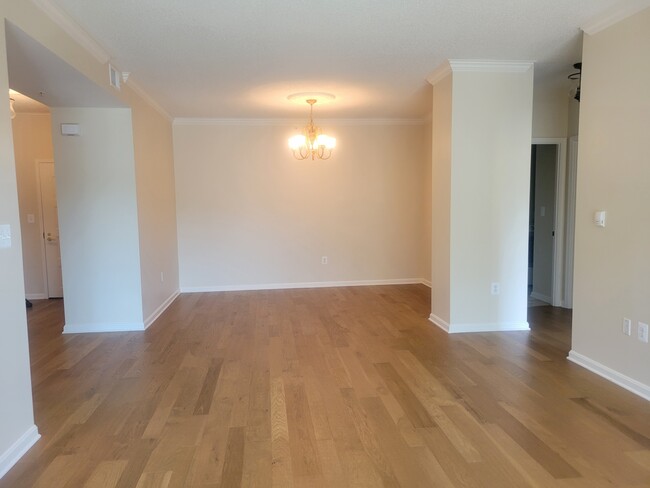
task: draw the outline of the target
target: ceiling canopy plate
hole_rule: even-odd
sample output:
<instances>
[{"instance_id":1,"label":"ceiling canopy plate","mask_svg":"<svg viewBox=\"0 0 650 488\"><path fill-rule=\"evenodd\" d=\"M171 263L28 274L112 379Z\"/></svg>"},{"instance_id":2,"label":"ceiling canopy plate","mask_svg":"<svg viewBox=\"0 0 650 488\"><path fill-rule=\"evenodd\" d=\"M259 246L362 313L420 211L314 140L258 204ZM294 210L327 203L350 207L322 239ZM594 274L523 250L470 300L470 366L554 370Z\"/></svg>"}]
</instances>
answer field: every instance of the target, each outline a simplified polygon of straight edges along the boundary
<instances>
[{"instance_id":1,"label":"ceiling canopy plate","mask_svg":"<svg viewBox=\"0 0 650 488\"><path fill-rule=\"evenodd\" d=\"M288 96L287 99L292 102L302 104L307 103L308 100L316 100L320 106L321 105L332 102L336 98L334 94L323 92L298 92L300 93L295 93Z\"/></svg>"}]
</instances>

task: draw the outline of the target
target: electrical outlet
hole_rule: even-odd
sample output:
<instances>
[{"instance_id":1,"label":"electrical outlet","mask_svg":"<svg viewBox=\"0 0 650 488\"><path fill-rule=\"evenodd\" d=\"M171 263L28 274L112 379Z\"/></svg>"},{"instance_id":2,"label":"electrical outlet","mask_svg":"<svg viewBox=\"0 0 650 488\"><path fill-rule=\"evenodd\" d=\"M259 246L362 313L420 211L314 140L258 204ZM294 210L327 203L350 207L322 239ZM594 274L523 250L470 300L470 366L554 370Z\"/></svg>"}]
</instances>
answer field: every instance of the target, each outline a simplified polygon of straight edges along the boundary
<instances>
[{"instance_id":1,"label":"electrical outlet","mask_svg":"<svg viewBox=\"0 0 650 488\"><path fill-rule=\"evenodd\" d=\"M638 324L638 340L643 342L648 343L648 334L649 328L648 324L640 322Z\"/></svg>"},{"instance_id":2,"label":"electrical outlet","mask_svg":"<svg viewBox=\"0 0 650 488\"><path fill-rule=\"evenodd\" d=\"M494 295L499 295L500 293L500 285L498 282L495 282L491 283L491 294Z\"/></svg>"},{"instance_id":3,"label":"electrical outlet","mask_svg":"<svg viewBox=\"0 0 650 488\"><path fill-rule=\"evenodd\" d=\"M628 335L626 336L631 336L632 325L632 321L631 320L627 318L623 318L623 325L622 330L623 334Z\"/></svg>"},{"instance_id":4,"label":"electrical outlet","mask_svg":"<svg viewBox=\"0 0 650 488\"><path fill-rule=\"evenodd\" d=\"M321 264L325 265L328 264L328 257L326 256L322 256L321 259Z\"/></svg>"}]
</instances>

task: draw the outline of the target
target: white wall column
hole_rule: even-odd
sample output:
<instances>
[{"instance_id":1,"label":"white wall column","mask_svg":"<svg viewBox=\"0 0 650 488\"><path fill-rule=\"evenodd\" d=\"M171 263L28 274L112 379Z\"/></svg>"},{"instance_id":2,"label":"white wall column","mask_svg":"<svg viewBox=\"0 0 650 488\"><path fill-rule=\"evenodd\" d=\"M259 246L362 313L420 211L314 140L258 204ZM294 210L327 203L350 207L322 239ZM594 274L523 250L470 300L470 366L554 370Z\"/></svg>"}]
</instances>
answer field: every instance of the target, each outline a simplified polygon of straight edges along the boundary
<instances>
[{"instance_id":1,"label":"white wall column","mask_svg":"<svg viewBox=\"0 0 650 488\"><path fill-rule=\"evenodd\" d=\"M0 106L0 309L0 389L2 396L0 403L0 478L40 437L34 424L25 304L20 224L11 123L8 104L3 102ZM8 75L5 36L5 23L0 21L0 93L8 94Z\"/></svg>"},{"instance_id":2,"label":"white wall column","mask_svg":"<svg viewBox=\"0 0 650 488\"><path fill-rule=\"evenodd\" d=\"M53 108L52 112L53 142L57 183L65 307L65 332L97 332L144 329L143 318L134 151L130 108ZM60 129L61 123L79 123L80 136L62 136Z\"/></svg>"},{"instance_id":3,"label":"white wall column","mask_svg":"<svg viewBox=\"0 0 650 488\"><path fill-rule=\"evenodd\" d=\"M452 60L439 67L429 79L433 87L433 170L432 321L449 332L463 332L528 329L527 316L527 266L529 190L533 89L533 64L529 62L509 61L476 61Z\"/></svg>"}]
</instances>

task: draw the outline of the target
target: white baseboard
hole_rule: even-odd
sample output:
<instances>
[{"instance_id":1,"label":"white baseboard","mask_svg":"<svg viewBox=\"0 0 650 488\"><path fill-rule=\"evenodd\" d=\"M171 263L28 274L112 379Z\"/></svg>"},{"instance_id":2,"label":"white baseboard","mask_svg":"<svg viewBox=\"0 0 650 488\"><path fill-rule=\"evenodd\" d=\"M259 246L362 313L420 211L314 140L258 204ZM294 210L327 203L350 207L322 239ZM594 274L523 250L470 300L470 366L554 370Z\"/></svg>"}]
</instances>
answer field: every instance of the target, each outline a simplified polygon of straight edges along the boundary
<instances>
[{"instance_id":1,"label":"white baseboard","mask_svg":"<svg viewBox=\"0 0 650 488\"><path fill-rule=\"evenodd\" d=\"M0 478L2 478L41 437L35 424L33 425L0 456Z\"/></svg>"},{"instance_id":2,"label":"white baseboard","mask_svg":"<svg viewBox=\"0 0 650 488\"><path fill-rule=\"evenodd\" d=\"M448 333L450 328L449 323L432 313L431 313L429 317L429 321L443 330Z\"/></svg>"},{"instance_id":3,"label":"white baseboard","mask_svg":"<svg viewBox=\"0 0 650 488\"><path fill-rule=\"evenodd\" d=\"M144 329L148 328L171 304L179 295L181 291L176 290L144 321Z\"/></svg>"},{"instance_id":4,"label":"white baseboard","mask_svg":"<svg viewBox=\"0 0 650 488\"><path fill-rule=\"evenodd\" d=\"M450 324L433 314L431 314L429 318L430 321L443 330L450 334L457 333L491 332L516 331L529 331L530 329L528 322L514 322L492 323L453 324Z\"/></svg>"},{"instance_id":5,"label":"white baseboard","mask_svg":"<svg viewBox=\"0 0 650 488\"><path fill-rule=\"evenodd\" d=\"M533 291L530 295L533 298L547 303L552 305L553 302L552 297Z\"/></svg>"},{"instance_id":6,"label":"white baseboard","mask_svg":"<svg viewBox=\"0 0 650 488\"><path fill-rule=\"evenodd\" d=\"M650 401L650 386L642 383L636 380L618 372L571 349L568 356L569 360L610 381L635 394L645 399Z\"/></svg>"},{"instance_id":7,"label":"white baseboard","mask_svg":"<svg viewBox=\"0 0 650 488\"><path fill-rule=\"evenodd\" d=\"M48 297L46 294L42 293L36 293L34 294L26 294L25 297L28 300L35 300L48 299Z\"/></svg>"},{"instance_id":8,"label":"white baseboard","mask_svg":"<svg viewBox=\"0 0 650 488\"><path fill-rule=\"evenodd\" d=\"M432 288L432 282L429 280L423 279L419 282L422 284L430 288Z\"/></svg>"},{"instance_id":9,"label":"white baseboard","mask_svg":"<svg viewBox=\"0 0 650 488\"><path fill-rule=\"evenodd\" d=\"M287 283L268 283L262 284L240 285L194 286L185 286L181 287L181 293L213 292L232 291L250 291L263 290L286 289L317 288L342 287L363 286L391 285L408 284L423 284L424 280L420 278L412 278L410 279L374 280L345 281L309 282Z\"/></svg>"},{"instance_id":10,"label":"white baseboard","mask_svg":"<svg viewBox=\"0 0 650 488\"><path fill-rule=\"evenodd\" d=\"M135 322L133 323L113 323L79 324L65 324L63 332L64 334L89 333L117 332L144 331L145 327L143 322Z\"/></svg>"}]
</instances>

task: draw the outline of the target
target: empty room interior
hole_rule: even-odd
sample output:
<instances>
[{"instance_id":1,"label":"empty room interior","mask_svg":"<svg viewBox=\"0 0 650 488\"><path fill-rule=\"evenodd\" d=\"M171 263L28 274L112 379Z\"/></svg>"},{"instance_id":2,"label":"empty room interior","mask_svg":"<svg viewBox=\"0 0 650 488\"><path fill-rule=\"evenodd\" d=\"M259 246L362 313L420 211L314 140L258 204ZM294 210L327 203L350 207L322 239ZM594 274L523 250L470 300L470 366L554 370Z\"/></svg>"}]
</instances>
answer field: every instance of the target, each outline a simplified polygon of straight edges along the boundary
<instances>
[{"instance_id":1,"label":"empty room interior","mask_svg":"<svg viewBox=\"0 0 650 488\"><path fill-rule=\"evenodd\" d=\"M271 2L26 0L0 3L0 90L7 94L0 127L0 488L291 487L650 487L650 192L650 156L650 0L392 1Z\"/></svg>"}]
</instances>

